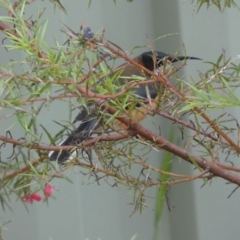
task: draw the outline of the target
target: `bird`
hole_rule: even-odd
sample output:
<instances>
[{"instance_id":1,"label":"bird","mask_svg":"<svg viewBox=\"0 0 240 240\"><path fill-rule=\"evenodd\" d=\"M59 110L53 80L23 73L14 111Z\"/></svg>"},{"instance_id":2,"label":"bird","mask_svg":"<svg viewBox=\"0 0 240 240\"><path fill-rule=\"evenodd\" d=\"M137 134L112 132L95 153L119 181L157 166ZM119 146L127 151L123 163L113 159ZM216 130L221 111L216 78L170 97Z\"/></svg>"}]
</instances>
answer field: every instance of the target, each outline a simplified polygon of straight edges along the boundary
<instances>
[{"instance_id":1,"label":"bird","mask_svg":"<svg viewBox=\"0 0 240 240\"><path fill-rule=\"evenodd\" d=\"M69 134L67 138L62 141L58 146L76 146L77 149L71 150L51 151L47 157L52 161L56 161L61 164L75 158L78 151L77 146L79 146L86 140L90 138L92 134L99 132L99 129L104 129L100 132L103 133L110 127L116 131L122 130L126 130L128 126L126 126L118 120L115 120L107 126L102 122L102 115L98 113L98 107L93 104L86 107L81 107L81 110L73 122L75 124L80 121L78 127ZM155 83L142 84L130 90L131 92L138 100L126 107L123 116L126 116L126 111L128 117L133 121L138 122L142 121L147 115L149 111L156 109L159 104L160 100L155 100L161 97L164 87L160 82L153 82ZM190 59L195 60L201 60L200 58L189 56L176 56L157 51L149 51L145 52L132 59L136 62L151 71L155 72L167 62L172 63L179 61ZM116 74L114 70L108 77L116 77L114 82L118 87L125 86L130 81L134 81L134 77L138 76L148 80L152 77L136 66L129 63L125 63L116 68L120 69L119 74ZM81 152L85 150L81 148ZM89 155L88 151L85 152Z\"/></svg>"}]
</instances>

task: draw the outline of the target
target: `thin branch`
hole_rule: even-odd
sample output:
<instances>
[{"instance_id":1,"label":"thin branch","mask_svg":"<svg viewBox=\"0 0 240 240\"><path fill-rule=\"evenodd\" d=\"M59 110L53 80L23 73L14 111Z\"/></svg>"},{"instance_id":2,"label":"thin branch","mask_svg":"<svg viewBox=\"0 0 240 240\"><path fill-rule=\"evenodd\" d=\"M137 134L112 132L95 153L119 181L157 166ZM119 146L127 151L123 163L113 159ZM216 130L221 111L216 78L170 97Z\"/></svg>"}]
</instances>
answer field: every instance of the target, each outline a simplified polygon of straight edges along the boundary
<instances>
[{"instance_id":1,"label":"thin branch","mask_svg":"<svg viewBox=\"0 0 240 240\"><path fill-rule=\"evenodd\" d=\"M207 137L208 137L214 141L218 141L218 138L209 133L203 131L198 129L194 126L191 124L187 123L187 122L180 119L178 119L162 111L160 111L157 113L165 118L169 119L186 127L195 131L196 133L201 134Z\"/></svg>"},{"instance_id":2,"label":"thin branch","mask_svg":"<svg viewBox=\"0 0 240 240\"><path fill-rule=\"evenodd\" d=\"M128 127L126 128L133 131L137 134L146 139L155 143L158 147L168 151L180 157L186 161L192 163L195 161L202 169L207 170L216 176L221 177L238 185L240 185L240 176L239 176L219 167L218 165L209 160L203 159L195 155L190 153L174 144L159 136L153 132L148 129L144 128L140 123L133 122L130 118L124 117L117 117L115 118ZM113 107L100 103L102 103L101 99L95 99L94 101L96 105L97 105L102 109L106 110L112 115L116 114L117 110ZM82 86L79 86L78 89L84 96L89 97L93 97L94 93Z\"/></svg>"},{"instance_id":3,"label":"thin branch","mask_svg":"<svg viewBox=\"0 0 240 240\"><path fill-rule=\"evenodd\" d=\"M187 97L181 92L177 89L167 80L165 76L161 75L160 76L153 72L136 62L132 59L126 54L120 53L119 51L112 47L108 43L102 44L113 53L120 57L124 59L131 64L141 69L145 72L156 78L156 80L160 82L166 86L181 98L181 100L186 101ZM197 107L193 107L193 111L197 112L202 118L206 120L210 127L212 128L221 136L239 153L240 153L240 147L233 141L217 126L216 122L212 121L202 110Z\"/></svg>"}]
</instances>

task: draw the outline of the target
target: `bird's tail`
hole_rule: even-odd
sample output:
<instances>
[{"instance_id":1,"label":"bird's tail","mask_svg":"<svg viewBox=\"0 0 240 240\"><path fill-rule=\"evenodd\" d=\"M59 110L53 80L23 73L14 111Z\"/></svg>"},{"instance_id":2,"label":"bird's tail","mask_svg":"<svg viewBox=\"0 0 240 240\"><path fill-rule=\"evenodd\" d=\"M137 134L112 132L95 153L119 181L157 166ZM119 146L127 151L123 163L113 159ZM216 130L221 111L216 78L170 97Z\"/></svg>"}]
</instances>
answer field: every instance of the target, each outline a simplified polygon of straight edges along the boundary
<instances>
[{"instance_id":1,"label":"bird's tail","mask_svg":"<svg viewBox=\"0 0 240 240\"><path fill-rule=\"evenodd\" d=\"M80 145L83 141L87 139L96 131L100 124L99 117L95 116L92 114L85 119L80 123L79 127L72 132L71 132L69 136L58 145L60 146L76 146ZM79 151L76 149L72 149L74 150L69 150L51 151L48 156L51 162L52 161L57 161L58 163L62 163L66 161L70 160L76 157L77 159L77 155ZM83 150L83 149L79 150L82 154Z\"/></svg>"}]
</instances>

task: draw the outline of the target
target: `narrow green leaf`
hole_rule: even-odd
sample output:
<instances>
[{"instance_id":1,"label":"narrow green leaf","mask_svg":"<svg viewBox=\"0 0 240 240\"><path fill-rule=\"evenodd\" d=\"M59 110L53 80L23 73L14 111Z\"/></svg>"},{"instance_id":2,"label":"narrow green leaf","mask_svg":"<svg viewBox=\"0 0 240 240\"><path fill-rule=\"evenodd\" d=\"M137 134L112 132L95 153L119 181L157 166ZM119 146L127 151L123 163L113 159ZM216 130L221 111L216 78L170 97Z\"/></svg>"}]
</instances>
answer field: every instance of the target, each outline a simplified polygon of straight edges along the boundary
<instances>
[{"instance_id":1,"label":"narrow green leaf","mask_svg":"<svg viewBox=\"0 0 240 240\"><path fill-rule=\"evenodd\" d=\"M163 184L167 182L170 176L167 174L160 174L159 179L160 177L160 184L161 184L157 193L156 200L155 219L154 237L153 238L154 240L158 240L161 238L159 237L160 231L160 225L164 207L165 199L167 191L168 186L167 184ZM172 153L166 151L161 165L161 170L165 171L166 172L170 172L171 170L172 165L171 163L172 157ZM174 130L172 127L169 137L169 141L172 142L174 141Z\"/></svg>"},{"instance_id":2,"label":"narrow green leaf","mask_svg":"<svg viewBox=\"0 0 240 240\"><path fill-rule=\"evenodd\" d=\"M48 24L48 19L46 19L43 23L41 27L42 27L41 30L40 36L38 41L40 45L43 43L46 31Z\"/></svg>"}]
</instances>

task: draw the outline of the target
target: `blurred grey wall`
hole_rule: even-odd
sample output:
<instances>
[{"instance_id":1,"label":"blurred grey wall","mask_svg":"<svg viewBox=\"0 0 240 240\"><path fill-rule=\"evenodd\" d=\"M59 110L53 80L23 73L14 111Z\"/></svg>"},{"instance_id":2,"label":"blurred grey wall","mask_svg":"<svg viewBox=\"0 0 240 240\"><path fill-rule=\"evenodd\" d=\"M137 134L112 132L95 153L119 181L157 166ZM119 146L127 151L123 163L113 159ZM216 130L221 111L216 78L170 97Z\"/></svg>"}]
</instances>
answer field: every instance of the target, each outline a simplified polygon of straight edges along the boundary
<instances>
[{"instance_id":1,"label":"blurred grey wall","mask_svg":"<svg viewBox=\"0 0 240 240\"><path fill-rule=\"evenodd\" d=\"M77 31L82 22L88 24L94 32L104 28L106 32L106 37L128 51L134 46L147 44L147 36L151 40L163 35L175 33L179 34L164 38L156 43L155 49L169 53L174 53L182 49L182 44L186 46L187 54L196 56L208 61L214 61L220 55L222 48L226 48L228 56L237 56L240 50L238 25L240 17L240 12L236 9L227 9L225 13L221 13L213 7L208 10L204 7L198 13L194 12L193 6L190 1L142 0L134 0L131 4L124 0L118 1L115 6L112 0L100 0L94 1L88 10L88 0L61 0L69 14L65 15L56 10L54 15L53 6L46 1L37 1L30 6L34 12L36 6L47 6L46 13L49 19L49 25L47 33L48 42L53 44L55 38L61 43L66 42L59 30L61 26L61 21ZM134 207L128 204L131 200L132 193L123 188L113 188L102 181L100 187L96 184L90 184L80 173L80 169L75 169L67 173L75 184L71 184L63 180L55 180L53 184L57 190L54 194L55 199L50 199L49 204L34 204L29 207L29 213L20 202L14 203L15 199L10 200L13 211L3 212L0 216L0 222L12 220L6 227L2 234L4 240L43 240L47 239L58 240L73 240L77 239L102 240L130 240L136 233L136 240L152 239L154 227L154 212L151 208L145 209L142 214L136 213L131 217L129 217ZM232 239L239 239L240 233L239 223L240 221L239 192L235 193L229 200L227 197L235 186L225 185L225 181L214 179L211 184L201 188L203 182L199 180L193 183L188 183L171 187L169 194L169 198L173 207L170 213L166 207L161 225L161 240L196 240L215 239L221 240ZM47 118L40 119L42 124L51 124L53 134L60 129L52 122L56 115L62 119L66 117L58 104L53 106L48 113ZM189 61L183 73L186 79L191 77L198 78L198 71L203 72L207 67L201 62L193 62ZM174 172L191 173L192 167L174 157ZM161 158L161 153L150 153L149 158L157 166ZM157 189L151 189L148 193L152 198L148 198L148 205L155 206L154 197ZM165 125L172 126L165 119L157 120L164 124L162 135L168 136L168 129ZM9 59L16 58L10 52ZM6 59L0 59L1 63L6 61ZM5 15L4 11L0 12ZM137 55L138 51L133 54Z\"/></svg>"}]
</instances>

